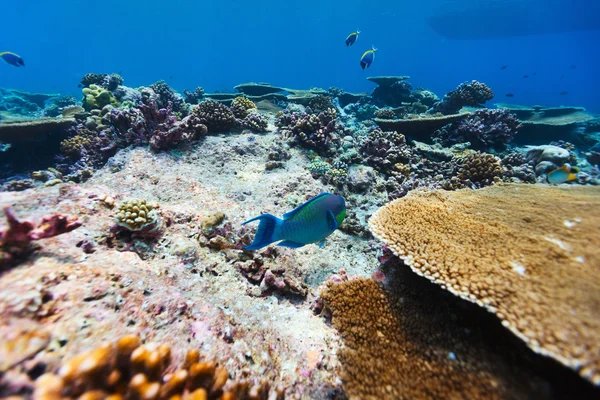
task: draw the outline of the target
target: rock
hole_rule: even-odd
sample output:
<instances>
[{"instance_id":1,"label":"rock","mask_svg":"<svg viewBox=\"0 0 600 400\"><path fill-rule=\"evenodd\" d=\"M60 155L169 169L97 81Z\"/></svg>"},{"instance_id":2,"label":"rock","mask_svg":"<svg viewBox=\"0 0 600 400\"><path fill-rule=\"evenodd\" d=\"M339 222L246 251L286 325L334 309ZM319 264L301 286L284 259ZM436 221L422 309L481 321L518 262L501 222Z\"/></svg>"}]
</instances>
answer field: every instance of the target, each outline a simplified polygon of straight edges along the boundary
<instances>
[{"instance_id":1,"label":"rock","mask_svg":"<svg viewBox=\"0 0 600 400\"><path fill-rule=\"evenodd\" d=\"M555 165L560 166L567 162L570 157L570 152L567 150L557 146L549 145L543 145L539 146L529 146L526 157L528 161L533 161L536 165L544 161L549 161Z\"/></svg>"},{"instance_id":2,"label":"rock","mask_svg":"<svg viewBox=\"0 0 600 400\"><path fill-rule=\"evenodd\" d=\"M347 181L348 187L353 191L358 193L362 193L368 190L370 186L372 186L375 180L375 176L374 169L371 167L360 165L352 166L348 169Z\"/></svg>"},{"instance_id":3,"label":"rock","mask_svg":"<svg viewBox=\"0 0 600 400\"><path fill-rule=\"evenodd\" d=\"M535 170L536 176L539 176L547 173L559 167L555 164L549 161L542 161L536 165Z\"/></svg>"}]
</instances>

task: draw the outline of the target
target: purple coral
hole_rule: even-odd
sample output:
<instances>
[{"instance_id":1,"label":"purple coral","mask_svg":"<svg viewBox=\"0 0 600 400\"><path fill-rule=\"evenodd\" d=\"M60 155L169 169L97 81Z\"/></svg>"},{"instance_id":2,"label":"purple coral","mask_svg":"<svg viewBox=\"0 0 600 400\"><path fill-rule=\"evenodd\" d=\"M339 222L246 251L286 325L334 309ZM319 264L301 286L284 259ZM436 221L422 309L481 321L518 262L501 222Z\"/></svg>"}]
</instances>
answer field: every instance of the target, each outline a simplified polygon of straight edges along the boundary
<instances>
[{"instance_id":1,"label":"purple coral","mask_svg":"<svg viewBox=\"0 0 600 400\"><path fill-rule=\"evenodd\" d=\"M435 132L434 136L434 140L446 146L458 143L470 142L475 149L486 150L493 148L501 151L505 148L507 143L511 142L521 125L515 114L506 109L483 109L464 119L447 125Z\"/></svg>"},{"instance_id":2,"label":"purple coral","mask_svg":"<svg viewBox=\"0 0 600 400\"><path fill-rule=\"evenodd\" d=\"M236 119L239 125L243 128L249 129L255 132L266 132L268 127L268 121L267 117L257 112L250 112L245 118L241 119Z\"/></svg>"},{"instance_id":3,"label":"purple coral","mask_svg":"<svg viewBox=\"0 0 600 400\"><path fill-rule=\"evenodd\" d=\"M310 114L303 112L291 112L288 110L278 113L275 124L279 129L279 132L293 142L298 143L319 153L324 154L330 154L335 153L336 149L341 141L338 131L342 128L337 124L337 114L334 108L330 108L318 114Z\"/></svg>"},{"instance_id":4,"label":"purple coral","mask_svg":"<svg viewBox=\"0 0 600 400\"><path fill-rule=\"evenodd\" d=\"M463 106L481 107L489 100L491 100L494 96L493 92L488 86L483 83L473 80L474 81L461 83L456 89L445 95L442 100L434 104L431 112L439 112L446 115L457 113Z\"/></svg>"},{"instance_id":5,"label":"purple coral","mask_svg":"<svg viewBox=\"0 0 600 400\"><path fill-rule=\"evenodd\" d=\"M368 134L359 147L359 152L367 164L372 166L381 172L390 174L398 163L408 163L412 156L411 150L406 142L405 136L396 132L384 132L379 129L375 129Z\"/></svg>"},{"instance_id":6,"label":"purple coral","mask_svg":"<svg viewBox=\"0 0 600 400\"><path fill-rule=\"evenodd\" d=\"M206 134L207 130L206 126L202 124L197 116L191 115L182 120L178 120L172 109L172 103L168 103L166 108L158 108L155 102L150 100L149 105L141 103L136 107L128 109L112 109L109 116L111 123L123 140L128 144L139 144L150 143L151 148L158 151L174 147L182 142L190 141L200 135Z\"/></svg>"},{"instance_id":7,"label":"purple coral","mask_svg":"<svg viewBox=\"0 0 600 400\"><path fill-rule=\"evenodd\" d=\"M173 90L164 80L160 80L149 86L156 95L156 104L159 109L167 108L169 103L171 103L171 108L176 112L181 112L184 104L184 98Z\"/></svg>"}]
</instances>

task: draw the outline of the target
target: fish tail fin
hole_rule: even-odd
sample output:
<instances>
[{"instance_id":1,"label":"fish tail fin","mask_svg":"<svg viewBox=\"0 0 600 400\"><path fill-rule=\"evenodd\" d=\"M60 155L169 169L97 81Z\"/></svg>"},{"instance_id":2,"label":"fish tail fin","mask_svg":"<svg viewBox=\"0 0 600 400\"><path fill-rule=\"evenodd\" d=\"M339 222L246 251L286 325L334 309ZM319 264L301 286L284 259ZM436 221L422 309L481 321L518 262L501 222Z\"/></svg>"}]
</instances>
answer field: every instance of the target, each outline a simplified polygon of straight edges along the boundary
<instances>
[{"instance_id":1,"label":"fish tail fin","mask_svg":"<svg viewBox=\"0 0 600 400\"><path fill-rule=\"evenodd\" d=\"M372 51L374 52L378 50L373 44L372 47Z\"/></svg>"},{"instance_id":2,"label":"fish tail fin","mask_svg":"<svg viewBox=\"0 0 600 400\"><path fill-rule=\"evenodd\" d=\"M280 234L280 226L283 222L282 220L270 214L262 214L243 223L242 225L258 220L259 221L259 225L255 234L253 242L249 246L245 246L244 249L249 250L257 250L281 239L279 238Z\"/></svg>"}]
</instances>

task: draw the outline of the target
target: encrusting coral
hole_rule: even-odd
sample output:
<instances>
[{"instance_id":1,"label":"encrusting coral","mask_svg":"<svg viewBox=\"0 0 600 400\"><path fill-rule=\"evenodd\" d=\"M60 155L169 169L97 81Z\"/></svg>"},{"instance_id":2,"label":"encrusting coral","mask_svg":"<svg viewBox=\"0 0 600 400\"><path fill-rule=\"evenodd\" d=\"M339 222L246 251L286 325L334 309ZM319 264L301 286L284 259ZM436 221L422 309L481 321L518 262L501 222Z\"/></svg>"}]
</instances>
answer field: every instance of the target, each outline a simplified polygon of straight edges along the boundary
<instances>
[{"instance_id":1,"label":"encrusting coral","mask_svg":"<svg viewBox=\"0 0 600 400\"><path fill-rule=\"evenodd\" d=\"M598 312L600 301L600 206L600 189L595 187L559 187L519 184L512 185L502 184L478 190L462 190L451 192L414 192L379 209L369 220L369 226L374 235L386 244L414 271L458 296L484 307L498 317L506 327L527 343L534 351L551 357L571 368L596 385L600 385L600 316Z\"/></svg>"},{"instance_id":2,"label":"encrusting coral","mask_svg":"<svg viewBox=\"0 0 600 400\"><path fill-rule=\"evenodd\" d=\"M88 352L80 354L63 364L56 373L47 373L36 379L33 397L40 400L81 399L91 400L100 399L123 400L130 399L235 400L265 400L272 398L279 400L284 399L284 391L278 388L271 390L269 382L264 379L253 383L247 381L231 382L227 370L213 361L201 359L200 353L196 350L189 350L182 364L172 371L167 370L171 363L171 348L166 345L141 344L139 337L130 335L122 337L114 343L109 343Z\"/></svg>"}]
</instances>

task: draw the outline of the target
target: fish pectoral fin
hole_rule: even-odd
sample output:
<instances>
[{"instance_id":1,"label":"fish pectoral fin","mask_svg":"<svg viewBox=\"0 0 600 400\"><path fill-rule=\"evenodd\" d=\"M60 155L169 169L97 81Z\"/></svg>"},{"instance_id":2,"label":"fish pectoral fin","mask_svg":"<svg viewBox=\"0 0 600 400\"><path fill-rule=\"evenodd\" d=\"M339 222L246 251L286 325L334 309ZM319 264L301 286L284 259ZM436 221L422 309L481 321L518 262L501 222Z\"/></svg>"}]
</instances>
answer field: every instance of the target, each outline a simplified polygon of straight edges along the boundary
<instances>
[{"instance_id":1,"label":"fish pectoral fin","mask_svg":"<svg viewBox=\"0 0 600 400\"><path fill-rule=\"evenodd\" d=\"M327 239L324 239L319 242L318 243L319 248L323 248L324 244L325 246L326 240Z\"/></svg>"},{"instance_id":2,"label":"fish pectoral fin","mask_svg":"<svg viewBox=\"0 0 600 400\"><path fill-rule=\"evenodd\" d=\"M305 244L300 243L291 241L289 240L285 240L280 242L276 245L278 246L290 248L299 248L304 246Z\"/></svg>"},{"instance_id":3,"label":"fish pectoral fin","mask_svg":"<svg viewBox=\"0 0 600 400\"><path fill-rule=\"evenodd\" d=\"M329 229L333 231L333 230L337 229L339 225L338 224L332 211L330 210L328 211L327 212L327 221Z\"/></svg>"}]
</instances>

